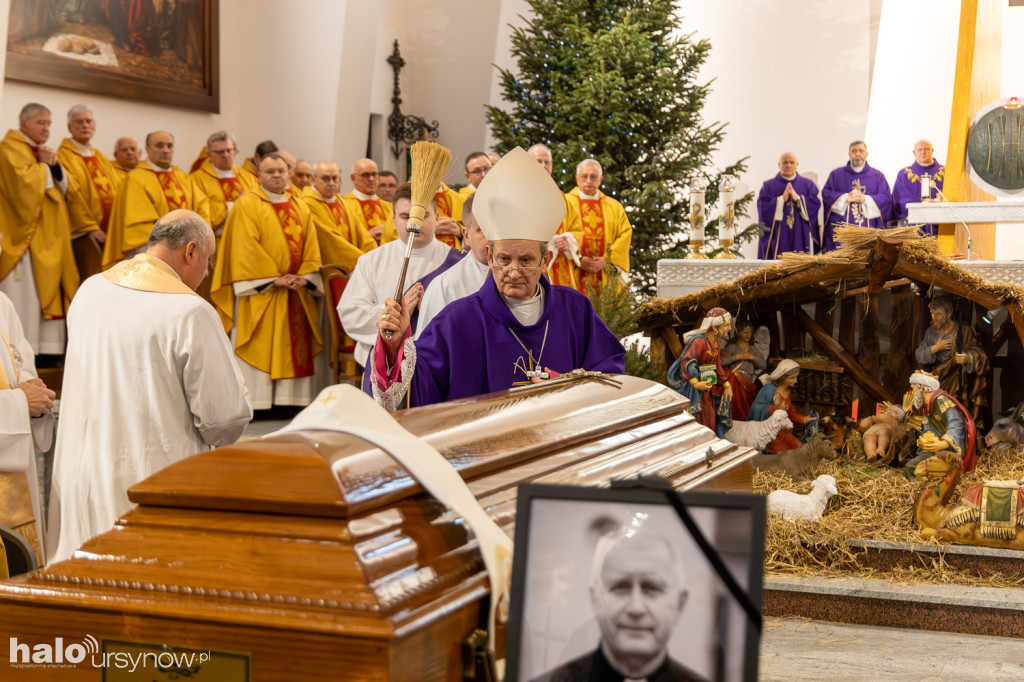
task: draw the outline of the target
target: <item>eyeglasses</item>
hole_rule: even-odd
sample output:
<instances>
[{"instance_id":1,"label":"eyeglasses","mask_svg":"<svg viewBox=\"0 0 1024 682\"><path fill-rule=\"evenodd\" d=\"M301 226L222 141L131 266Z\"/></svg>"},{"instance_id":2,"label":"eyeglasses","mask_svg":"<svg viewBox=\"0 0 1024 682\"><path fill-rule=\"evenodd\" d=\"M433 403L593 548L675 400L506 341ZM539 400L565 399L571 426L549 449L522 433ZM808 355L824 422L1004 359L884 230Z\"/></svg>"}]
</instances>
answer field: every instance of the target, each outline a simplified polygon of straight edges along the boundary
<instances>
[{"instance_id":1,"label":"eyeglasses","mask_svg":"<svg viewBox=\"0 0 1024 682\"><path fill-rule=\"evenodd\" d=\"M379 176L379 172L367 172L363 173L359 173L355 175L367 179L375 178Z\"/></svg>"},{"instance_id":2,"label":"eyeglasses","mask_svg":"<svg viewBox=\"0 0 1024 682\"><path fill-rule=\"evenodd\" d=\"M508 272L515 270L519 272L523 275L533 274L541 269L541 265L526 265L520 262L515 262L510 257L499 255L493 259L494 263L494 267L501 271Z\"/></svg>"},{"instance_id":3,"label":"eyeglasses","mask_svg":"<svg viewBox=\"0 0 1024 682\"><path fill-rule=\"evenodd\" d=\"M327 182L340 182L340 175L320 175L318 176L314 175L314 177L318 178L322 181Z\"/></svg>"},{"instance_id":4,"label":"eyeglasses","mask_svg":"<svg viewBox=\"0 0 1024 682\"><path fill-rule=\"evenodd\" d=\"M216 150L209 150L209 154L224 155L228 155L236 153L237 150L233 148L226 148L228 149Z\"/></svg>"},{"instance_id":5,"label":"eyeglasses","mask_svg":"<svg viewBox=\"0 0 1024 682\"><path fill-rule=\"evenodd\" d=\"M490 166L485 168L481 168L473 170L467 173L472 176L483 175L487 173L490 169Z\"/></svg>"}]
</instances>

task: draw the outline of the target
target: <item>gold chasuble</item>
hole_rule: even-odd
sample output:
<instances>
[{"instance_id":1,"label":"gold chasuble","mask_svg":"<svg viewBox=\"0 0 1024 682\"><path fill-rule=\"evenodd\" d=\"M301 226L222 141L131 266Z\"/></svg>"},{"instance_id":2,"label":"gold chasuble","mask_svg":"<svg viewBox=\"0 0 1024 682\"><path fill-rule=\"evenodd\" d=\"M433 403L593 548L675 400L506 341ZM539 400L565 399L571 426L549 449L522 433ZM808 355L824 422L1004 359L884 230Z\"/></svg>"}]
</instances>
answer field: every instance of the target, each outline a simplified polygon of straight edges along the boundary
<instances>
[{"instance_id":1,"label":"gold chasuble","mask_svg":"<svg viewBox=\"0 0 1024 682\"><path fill-rule=\"evenodd\" d=\"M354 226L358 223L368 232L372 228L379 225L383 227L381 244L398 238L393 223L394 210L392 204L377 197L369 200L362 200L350 191L341 198L345 202L346 214L350 219L350 224ZM389 239L388 233L395 235Z\"/></svg>"},{"instance_id":2,"label":"gold chasuble","mask_svg":"<svg viewBox=\"0 0 1024 682\"><path fill-rule=\"evenodd\" d=\"M310 186L303 195L302 199L310 212L312 223L316 229L317 239L323 263L338 265L348 273L352 272L359 257L365 253L377 247L377 243L359 222L350 221L342 199L336 196L334 202L328 202Z\"/></svg>"},{"instance_id":3,"label":"gold chasuble","mask_svg":"<svg viewBox=\"0 0 1024 682\"><path fill-rule=\"evenodd\" d=\"M127 177L117 194L107 231L107 239L104 246L103 267L107 268L124 258L125 254L146 245L153 224L161 217L174 209L185 208L193 210L210 223L209 203L206 196L182 170L174 166L167 170L160 169L143 160Z\"/></svg>"},{"instance_id":4,"label":"gold chasuble","mask_svg":"<svg viewBox=\"0 0 1024 682\"><path fill-rule=\"evenodd\" d=\"M251 174L243 173L240 168L233 166L235 177L220 177L216 170L208 160L204 160L196 170L189 175L191 179L208 199L211 225L218 237L221 233L228 214L227 204L235 202L243 193L257 190L258 184L251 180Z\"/></svg>"},{"instance_id":5,"label":"gold chasuble","mask_svg":"<svg viewBox=\"0 0 1024 682\"><path fill-rule=\"evenodd\" d=\"M84 155L70 138L65 138L57 152L59 161L69 177L69 194L67 200L73 238L72 247L80 279L84 280L101 270L103 245L91 238L85 238L81 235L98 230L106 232L115 194L115 177L113 168L105 156L93 147L91 155Z\"/></svg>"},{"instance_id":6,"label":"gold chasuble","mask_svg":"<svg viewBox=\"0 0 1024 682\"><path fill-rule=\"evenodd\" d=\"M242 173L251 183L253 186L258 187L259 183L258 171L255 166L252 157L246 158L241 167Z\"/></svg>"},{"instance_id":7,"label":"gold chasuble","mask_svg":"<svg viewBox=\"0 0 1024 682\"><path fill-rule=\"evenodd\" d=\"M129 169L120 164L118 161L115 160L110 162L113 173L112 178L114 182L115 194L116 199L116 193L121 187L131 169Z\"/></svg>"},{"instance_id":8,"label":"gold chasuble","mask_svg":"<svg viewBox=\"0 0 1024 682\"><path fill-rule=\"evenodd\" d=\"M0 258L0 280L7 278L28 249L30 255L43 320L63 319L68 305L79 285L79 277L72 253L68 207L58 186L46 187L50 171L47 165L37 160L35 150L18 131L9 130L0 145L0 230L4 236Z\"/></svg>"},{"instance_id":9,"label":"gold chasuble","mask_svg":"<svg viewBox=\"0 0 1024 682\"><path fill-rule=\"evenodd\" d=\"M308 209L302 201L291 199L273 204L262 191L254 191L239 198L229 215L222 239L212 285L212 299L227 332L235 328L235 352L245 362L270 376L272 380L314 376L314 357L323 350L317 304L312 292L307 289L294 290L274 285L272 281L258 293L235 298L233 283L280 277L286 274L304 275L318 272L321 265L320 251Z\"/></svg>"},{"instance_id":10,"label":"gold chasuble","mask_svg":"<svg viewBox=\"0 0 1024 682\"><path fill-rule=\"evenodd\" d=\"M462 228L462 209L465 198L442 183L440 188L435 194L435 201L437 205L437 218L448 217L456 221ZM436 239L455 249L462 249L462 240L460 236L437 234ZM393 221L386 226L382 237L381 244L399 239Z\"/></svg>"},{"instance_id":11,"label":"gold chasuble","mask_svg":"<svg viewBox=\"0 0 1024 682\"><path fill-rule=\"evenodd\" d=\"M554 284L578 289L580 285L579 280L579 269L567 253L559 251L553 260L547 274L550 282ZM582 231L579 225L579 214L570 205L576 201L570 199L569 195L565 195L567 207L567 212L555 235L570 233L576 236Z\"/></svg>"},{"instance_id":12,"label":"gold chasuble","mask_svg":"<svg viewBox=\"0 0 1024 682\"><path fill-rule=\"evenodd\" d=\"M580 257L607 257L610 262L626 273L629 273L629 252L632 234L632 230L623 207L619 202L599 191L597 200L584 199L580 195L577 187L567 194L576 202L570 201L567 208L571 209L576 215L580 232L576 234L580 247ZM594 288L603 280L604 272L590 273L580 270L578 289L586 294L585 282L589 281ZM567 214L566 221L571 219Z\"/></svg>"}]
</instances>

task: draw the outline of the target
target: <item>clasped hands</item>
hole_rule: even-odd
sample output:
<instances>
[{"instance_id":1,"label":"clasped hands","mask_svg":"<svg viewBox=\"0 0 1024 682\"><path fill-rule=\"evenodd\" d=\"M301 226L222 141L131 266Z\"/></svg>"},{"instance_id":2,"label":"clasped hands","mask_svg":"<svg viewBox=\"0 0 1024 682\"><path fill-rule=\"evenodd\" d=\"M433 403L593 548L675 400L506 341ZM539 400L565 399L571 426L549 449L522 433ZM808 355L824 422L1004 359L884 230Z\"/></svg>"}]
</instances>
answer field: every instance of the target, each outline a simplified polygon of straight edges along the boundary
<instances>
[{"instance_id":1,"label":"clasped hands","mask_svg":"<svg viewBox=\"0 0 1024 682\"><path fill-rule=\"evenodd\" d=\"M298 290L304 288L306 285L307 280L304 278L297 275L290 274L286 274L276 278L274 281L274 285L279 287L286 288L293 290Z\"/></svg>"},{"instance_id":2,"label":"clasped hands","mask_svg":"<svg viewBox=\"0 0 1024 682\"><path fill-rule=\"evenodd\" d=\"M30 416L34 418L41 417L52 408L56 397L55 392L47 387L41 379L34 378L21 383L17 388L23 391L27 399Z\"/></svg>"}]
</instances>

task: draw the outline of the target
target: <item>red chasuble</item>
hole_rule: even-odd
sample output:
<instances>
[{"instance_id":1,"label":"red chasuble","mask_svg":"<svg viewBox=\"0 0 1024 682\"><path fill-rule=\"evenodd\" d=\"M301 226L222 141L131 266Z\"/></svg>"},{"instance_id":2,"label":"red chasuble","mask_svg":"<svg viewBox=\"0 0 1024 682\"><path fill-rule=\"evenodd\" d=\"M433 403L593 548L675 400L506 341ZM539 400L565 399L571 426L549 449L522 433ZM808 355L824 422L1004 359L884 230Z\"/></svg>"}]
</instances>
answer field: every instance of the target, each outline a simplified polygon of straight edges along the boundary
<instances>
[{"instance_id":1,"label":"red chasuble","mask_svg":"<svg viewBox=\"0 0 1024 682\"><path fill-rule=\"evenodd\" d=\"M600 199L594 200L579 198L580 210L580 215L584 238L580 248L580 257L606 257L606 235L603 211ZM593 287L597 287L603 279L603 272L592 273L580 270L580 276L578 285L580 292L587 293L585 284L588 280Z\"/></svg>"},{"instance_id":2,"label":"red chasuble","mask_svg":"<svg viewBox=\"0 0 1024 682\"><path fill-rule=\"evenodd\" d=\"M386 214L379 199L367 200L363 200L359 199L358 201L367 223L367 229L380 225L385 225L387 222Z\"/></svg>"},{"instance_id":3,"label":"red chasuble","mask_svg":"<svg viewBox=\"0 0 1024 682\"><path fill-rule=\"evenodd\" d=\"M339 198L334 201L327 203L328 208L338 232L342 235L345 240L352 242L350 228L342 206L342 202Z\"/></svg>"},{"instance_id":4,"label":"red chasuble","mask_svg":"<svg viewBox=\"0 0 1024 682\"><path fill-rule=\"evenodd\" d=\"M82 157L89 174L90 179L96 190L101 202L102 210L102 219L99 228L105 233L114 200L114 191L112 182L100 164L98 157L94 154Z\"/></svg>"},{"instance_id":5,"label":"red chasuble","mask_svg":"<svg viewBox=\"0 0 1024 682\"><path fill-rule=\"evenodd\" d=\"M548 276L552 284L579 289L580 285L575 275L574 268L567 253L558 252L555 256L551 266L548 272ZM563 220L558 229L555 236L565 233L565 221Z\"/></svg>"},{"instance_id":6,"label":"red chasuble","mask_svg":"<svg viewBox=\"0 0 1024 682\"><path fill-rule=\"evenodd\" d=\"M287 290L288 300L288 322L292 349L292 357L296 378L314 375L312 340L307 317L297 291ZM290 259L289 272L295 275L302 261L303 248L305 233L298 210L291 200L271 204L279 221L289 249Z\"/></svg>"},{"instance_id":7,"label":"red chasuble","mask_svg":"<svg viewBox=\"0 0 1024 682\"><path fill-rule=\"evenodd\" d=\"M233 176L231 177L218 177L219 186L223 193L226 202L233 202L246 191L239 177Z\"/></svg>"},{"instance_id":8,"label":"red chasuble","mask_svg":"<svg viewBox=\"0 0 1024 682\"><path fill-rule=\"evenodd\" d=\"M155 174L163 190L168 206L170 210L189 208L187 196L182 186L173 171L156 171Z\"/></svg>"}]
</instances>

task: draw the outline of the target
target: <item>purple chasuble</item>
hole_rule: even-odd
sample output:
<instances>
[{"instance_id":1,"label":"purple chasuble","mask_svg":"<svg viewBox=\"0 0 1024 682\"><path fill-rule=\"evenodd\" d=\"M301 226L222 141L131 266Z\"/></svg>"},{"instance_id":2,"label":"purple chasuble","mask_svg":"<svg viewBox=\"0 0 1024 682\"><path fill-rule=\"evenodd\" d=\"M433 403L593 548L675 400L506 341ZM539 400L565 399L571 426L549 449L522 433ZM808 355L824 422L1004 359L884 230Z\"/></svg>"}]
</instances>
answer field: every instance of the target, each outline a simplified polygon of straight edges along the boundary
<instances>
[{"instance_id":1,"label":"purple chasuble","mask_svg":"<svg viewBox=\"0 0 1024 682\"><path fill-rule=\"evenodd\" d=\"M445 260L434 270L422 277L418 282L422 284L425 291L431 282L459 262L469 250L450 248ZM368 360L367 366L364 369L361 385L362 390L372 397L371 376L371 364ZM414 334L418 320L419 307L411 315L410 326ZM416 282L406 287L406 291L416 284ZM372 349L369 357L373 357Z\"/></svg>"},{"instance_id":2,"label":"purple chasuble","mask_svg":"<svg viewBox=\"0 0 1024 682\"><path fill-rule=\"evenodd\" d=\"M896 220L906 219L908 215L907 204L921 202L921 173L929 173L940 192L942 190L945 167L934 159L930 166L922 166L916 162L911 165L900 170L893 187L893 213ZM920 231L922 235L937 235L937 225L926 224L921 226ZM938 198L938 190L929 187L929 197L933 199Z\"/></svg>"},{"instance_id":3,"label":"purple chasuble","mask_svg":"<svg viewBox=\"0 0 1024 682\"><path fill-rule=\"evenodd\" d=\"M563 373L579 368L608 373L623 374L625 350L597 314L588 298L573 288L551 285L544 276L539 281L545 292L544 310L537 323L531 326L522 326L512 313L498 291L491 274L479 290L472 295L450 303L431 322L416 342L416 363L410 387L410 406L420 406L510 389L515 383L530 381L525 373L532 357L534 364Z\"/></svg>"},{"instance_id":4,"label":"purple chasuble","mask_svg":"<svg viewBox=\"0 0 1024 682\"><path fill-rule=\"evenodd\" d=\"M820 206L817 186L813 181L798 174L791 180L786 180L780 173L763 184L757 200L757 206L759 221L768 227L759 238L758 259L775 259L780 254L787 252L810 252L811 243L814 242L815 252L820 251L818 214ZM785 191L790 181L801 200L800 205L790 199L784 203L780 220L775 220L777 200ZM809 221L802 218L805 211Z\"/></svg>"},{"instance_id":5,"label":"purple chasuble","mask_svg":"<svg viewBox=\"0 0 1024 682\"><path fill-rule=\"evenodd\" d=\"M821 192L825 210L825 223L822 238L822 249L827 252L836 249L833 231L837 224L844 223L865 227L884 228L891 217L892 198L887 180L881 172L866 164L864 169L861 173L854 172L849 163L845 166L835 169L830 175ZM881 217L867 219L864 204L848 203L845 212L841 214L833 213L832 209L842 196L856 188L873 199L879 210Z\"/></svg>"}]
</instances>

